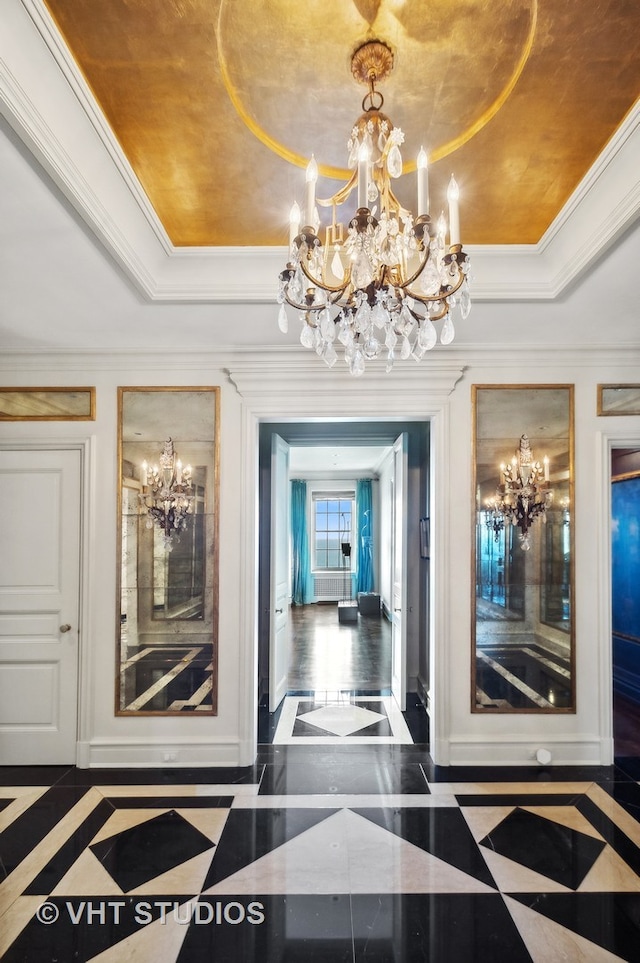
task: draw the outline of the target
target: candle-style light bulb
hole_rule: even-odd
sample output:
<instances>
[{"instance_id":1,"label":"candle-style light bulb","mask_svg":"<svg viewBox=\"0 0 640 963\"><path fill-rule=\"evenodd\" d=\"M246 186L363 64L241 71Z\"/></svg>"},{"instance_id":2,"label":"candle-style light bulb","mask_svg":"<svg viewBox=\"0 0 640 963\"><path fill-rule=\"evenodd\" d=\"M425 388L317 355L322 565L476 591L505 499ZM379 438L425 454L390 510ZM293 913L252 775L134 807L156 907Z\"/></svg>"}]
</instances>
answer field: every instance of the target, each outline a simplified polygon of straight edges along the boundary
<instances>
[{"instance_id":1,"label":"candle-style light bulb","mask_svg":"<svg viewBox=\"0 0 640 963\"><path fill-rule=\"evenodd\" d=\"M306 170L306 225L313 225L315 210L315 191L318 174L318 168L313 154Z\"/></svg>"},{"instance_id":2,"label":"candle-style light bulb","mask_svg":"<svg viewBox=\"0 0 640 963\"><path fill-rule=\"evenodd\" d=\"M299 234L301 214L300 208L296 200L291 208L289 215L289 246L291 248L295 239Z\"/></svg>"},{"instance_id":3,"label":"candle-style light bulb","mask_svg":"<svg viewBox=\"0 0 640 963\"><path fill-rule=\"evenodd\" d=\"M452 173L447 192L447 196L449 207L449 226L450 246L460 244L460 234L459 211L459 188Z\"/></svg>"},{"instance_id":4,"label":"candle-style light bulb","mask_svg":"<svg viewBox=\"0 0 640 963\"><path fill-rule=\"evenodd\" d=\"M429 214L429 198L428 175L428 158L426 152L422 146L417 156L417 216Z\"/></svg>"},{"instance_id":5,"label":"candle-style light bulb","mask_svg":"<svg viewBox=\"0 0 640 963\"><path fill-rule=\"evenodd\" d=\"M368 178L369 156L369 151L366 143L362 143L359 148L358 153L358 208L368 208Z\"/></svg>"},{"instance_id":6,"label":"candle-style light bulb","mask_svg":"<svg viewBox=\"0 0 640 963\"><path fill-rule=\"evenodd\" d=\"M550 479L549 466L549 458L546 454L543 459L544 471L544 479L547 483Z\"/></svg>"},{"instance_id":7,"label":"candle-style light bulb","mask_svg":"<svg viewBox=\"0 0 640 963\"><path fill-rule=\"evenodd\" d=\"M148 482L148 465L145 459L142 463L141 481L143 486L146 486Z\"/></svg>"}]
</instances>

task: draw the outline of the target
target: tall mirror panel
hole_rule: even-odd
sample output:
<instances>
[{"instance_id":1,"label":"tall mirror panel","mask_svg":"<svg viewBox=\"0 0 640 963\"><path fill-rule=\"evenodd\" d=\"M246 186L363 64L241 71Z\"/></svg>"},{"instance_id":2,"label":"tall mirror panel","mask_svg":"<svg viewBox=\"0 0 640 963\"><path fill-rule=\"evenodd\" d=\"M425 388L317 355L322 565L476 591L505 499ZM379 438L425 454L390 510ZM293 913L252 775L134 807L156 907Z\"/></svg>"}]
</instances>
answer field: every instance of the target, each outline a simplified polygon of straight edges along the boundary
<instances>
[{"instance_id":1,"label":"tall mirror panel","mask_svg":"<svg viewBox=\"0 0 640 963\"><path fill-rule=\"evenodd\" d=\"M118 632L116 694L116 715L217 714L218 590L218 426L219 388L119 388L119 497Z\"/></svg>"},{"instance_id":2,"label":"tall mirror panel","mask_svg":"<svg viewBox=\"0 0 640 963\"><path fill-rule=\"evenodd\" d=\"M474 427L473 455L474 469L474 547L472 563L472 712L575 712L574 569L572 509L573 493L573 386L484 386L473 387Z\"/></svg>"}]
</instances>

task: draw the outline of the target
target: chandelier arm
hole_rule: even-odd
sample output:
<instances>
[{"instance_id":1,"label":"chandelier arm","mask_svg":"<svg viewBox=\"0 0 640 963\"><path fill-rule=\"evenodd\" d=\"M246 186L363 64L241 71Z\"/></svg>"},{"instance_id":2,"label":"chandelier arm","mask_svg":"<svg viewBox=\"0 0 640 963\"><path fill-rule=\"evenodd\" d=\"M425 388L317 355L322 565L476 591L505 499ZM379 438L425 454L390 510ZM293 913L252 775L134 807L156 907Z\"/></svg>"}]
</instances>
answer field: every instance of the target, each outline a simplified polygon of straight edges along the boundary
<instances>
[{"instance_id":1,"label":"chandelier arm","mask_svg":"<svg viewBox=\"0 0 640 963\"><path fill-rule=\"evenodd\" d=\"M303 259L300 259L299 264L306 278L315 286L331 294L338 294L340 298L349 286L351 278L351 269L348 268L344 284L336 286L331 286L326 284L322 281L312 276L305 266ZM304 309L307 310L308 306Z\"/></svg>"},{"instance_id":2,"label":"chandelier arm","mask_svg":"<svg viewBox=\"0 0 640 963\"><path fill-rule=\"evenodd\" d=\"M417 296L413 294L407 288L422 274L429 260L429 251L427 247L423 246L425 253L424 258L413 275L412 275L405 281L396 285L404 292L413 297Z\"/></svg>"},{"instance_id":3,"label":"chandelier arm","mask_svg":"<svg viewBox=\"0 0 640 963\"><path fill-rule=\"evenodd\" d=\"M445 317L449 309L448 305L444 304L443 308L438 313L421 315L411 308L407 308L416 321L421 322L426 321L424 320L438 321ZM427 306L426 302L420 297L412 295L417 301L418 299L425 309Z\"/></svg>"},{"instance_id":4,"label":"chandelier arm","mask_svg":"<svg viewBox=\"0 0 640 963\"><path fill-rule=\"evenodd\" d=\"M329 298L329 305L311 305L298 303L294 300L285 292L284 296L285 300L289 306L302 312L317 312L322 311L325 307L330 306L332 307L339 303L340 300L344 293L344 289L342 289L333 296Z\"/></svg>"},{"instance_id":5,"label":"chandelier arm","mask_svg":"<svg viewBox=\"0 0 640 963\"><path fill-rule=\"evenodd\" d=\"M455 285L447 286L446 290L441 290L439 294L430 295L414 292L408 287L419 275L424 267L424 264L421 269L410 279L406 283L398 285L405 295L409 296L425 304L444 300L457 292L462 286L466 277L463 272L459 269L459 275Z\"/></svg>"},{"instance_id":6,"label":"chandelier arm","mask_svg":"<svg viewBox=\"0 0 640 963\"><path fill-rule=\"evenodd\" d=\"M399 216L406 220L411 217L411 212L403 206L394 193L389 184L387 187L389 201L391 202L389 207L394 206Z\"/></svg>"},{"instance_id":7,"label":"chandelier arm","mask_svg":"<svg viewBox=\"0 0 640 963\"><path fill-rule=\"evenodd\" d=\"M329 198L316 198L316 204L323 207L328 207L334 204L338 206L343 204L357 184L357 170L352 173L350 178L344 186L337 192Z\"/></svg>"}]
</instances>

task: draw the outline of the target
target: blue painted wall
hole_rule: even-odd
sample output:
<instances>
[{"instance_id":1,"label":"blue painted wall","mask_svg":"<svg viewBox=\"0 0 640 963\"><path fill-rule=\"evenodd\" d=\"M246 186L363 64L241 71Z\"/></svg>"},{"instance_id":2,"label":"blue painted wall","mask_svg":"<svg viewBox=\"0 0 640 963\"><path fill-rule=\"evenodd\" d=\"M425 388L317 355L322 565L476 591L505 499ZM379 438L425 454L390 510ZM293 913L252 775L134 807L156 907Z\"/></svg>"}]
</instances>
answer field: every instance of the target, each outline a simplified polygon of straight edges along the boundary
<instances>
[{"instance_id":1,"label":"blue painted wall","mask_svg":"<svg viewBox=\"0 0 640 963\"><path fill-rule=\"evenodd\" d=\"M617 691L640 704L640 475L613 481L612 486L612 597L614 686Z\"/></svg>"}]
</instances>

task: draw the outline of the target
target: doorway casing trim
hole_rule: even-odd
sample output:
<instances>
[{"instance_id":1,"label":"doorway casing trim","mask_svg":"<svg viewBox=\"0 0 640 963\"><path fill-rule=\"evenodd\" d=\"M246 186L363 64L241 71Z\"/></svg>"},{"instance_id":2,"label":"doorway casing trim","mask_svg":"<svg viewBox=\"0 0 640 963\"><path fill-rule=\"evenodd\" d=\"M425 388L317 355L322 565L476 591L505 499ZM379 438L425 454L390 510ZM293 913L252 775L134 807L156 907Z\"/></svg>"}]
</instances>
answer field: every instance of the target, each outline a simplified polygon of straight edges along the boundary
<instances>
[{"instance_id":1,"label":"doorway casing trim","mask_svg":"<svg viewBox=\"0 0 640 963\"><path fill-rule=\"evenodd\" d=\"M613 448L634 448L640 446L640 417L630 416L624 424L609 426L596 434L596 460L598 484L600 491L596 503L598 509L597 522L597 544L599 599L599 610L598 627L601 687L602 695L599 713L601 765L612 765L614 760L613 715L612 567L611 521L611 459Z\"/></svg>"},{"instance_id":2,"label":"doorway casing trim","mask_svg":"<svg viewBox=\"0 0 640 963\"><path fill-rule=\"evenodd\" d=\"M402 370L400 382L391 376L368 371L365 379L354 380L297 360L276 365L241 361L226 370L242 399L242 461L241 584L239 669L241 682L239 695L240 765L250 765L255 761L257 750L258 662L258 626L259 426L263 422L365 420L386 421L429 421L431 425L430 492L432 518L434 505L438 505L440 519L449 519L447 474L448 470L449 421L448 398L465 371L462 365L441 364L433 366L426 384L424 373L413 369ZM449 663L445 640L449 638L447 592L448 550L445 524L433 526L430 589L429 651L430 655L431 755L438 765L448 765L450 729L446 695L449 681Z\"/></svg>"}]
</instances>

